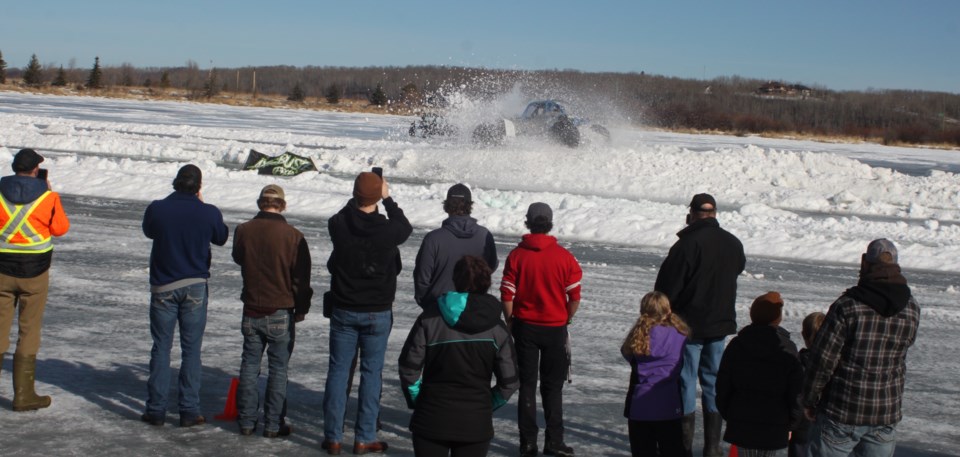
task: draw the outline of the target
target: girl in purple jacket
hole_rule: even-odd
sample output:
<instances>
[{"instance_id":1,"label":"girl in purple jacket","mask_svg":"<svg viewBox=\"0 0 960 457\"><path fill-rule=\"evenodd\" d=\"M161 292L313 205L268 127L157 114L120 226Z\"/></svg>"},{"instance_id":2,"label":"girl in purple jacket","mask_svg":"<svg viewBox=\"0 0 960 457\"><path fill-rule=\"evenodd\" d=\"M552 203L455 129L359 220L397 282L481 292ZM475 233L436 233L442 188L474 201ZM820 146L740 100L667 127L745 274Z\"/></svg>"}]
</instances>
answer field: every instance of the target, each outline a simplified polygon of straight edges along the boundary
<instances>
[{"instance_id":1,"label":"girl in purple jacket","mask_svg":"<svg viewBox=\"0 0 960 457\"><path fill-rule=\"evenodd\" d=\"M621 346L621 353L631 366L631 376L625 404L624 415L628 420L630 447L633 456L680 457L684 455L681 428L682 406L680 391L680 373L682 365L682 350L689 330L686 324L676 315L672 313L668 297L661 292L653 291L645 295L640 301L640 315Z\"/></svg>"}]
</instances>

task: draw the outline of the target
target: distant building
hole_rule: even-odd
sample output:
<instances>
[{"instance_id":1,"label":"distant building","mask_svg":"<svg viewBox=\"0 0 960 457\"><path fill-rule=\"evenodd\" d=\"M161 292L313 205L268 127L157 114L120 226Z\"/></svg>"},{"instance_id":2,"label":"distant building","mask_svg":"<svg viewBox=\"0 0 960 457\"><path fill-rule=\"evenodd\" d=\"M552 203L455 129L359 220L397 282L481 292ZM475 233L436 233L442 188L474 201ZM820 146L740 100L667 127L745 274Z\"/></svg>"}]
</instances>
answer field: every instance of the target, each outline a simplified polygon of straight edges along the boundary
<instances>
[{"instance_id":1,"label":"distant building","mask_svg":"<svg viewBox=\"0 0 960 457\"><path fill-rule=\"evenodd\" d=\"M796 97L807 98L813 94L813 90L809 87L798 84L788 85L781 82L769 81L759 87L756 91L756 93L762 96L775 96Z\"/></svg>"}]
</instances>

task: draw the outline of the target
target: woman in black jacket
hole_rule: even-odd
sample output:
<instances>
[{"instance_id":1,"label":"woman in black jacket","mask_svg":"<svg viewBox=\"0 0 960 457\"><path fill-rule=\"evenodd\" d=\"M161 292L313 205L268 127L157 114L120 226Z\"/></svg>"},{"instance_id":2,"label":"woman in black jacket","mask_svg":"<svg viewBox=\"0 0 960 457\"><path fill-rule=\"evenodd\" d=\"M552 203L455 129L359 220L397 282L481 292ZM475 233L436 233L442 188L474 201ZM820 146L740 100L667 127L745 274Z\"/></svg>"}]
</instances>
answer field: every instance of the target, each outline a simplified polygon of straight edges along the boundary
<instances>
[{"instance_id":1,"label":"woman in black jacket","mask_svg":"<svg viewBox=\"0 0 960 457\"><path fill-rule=\"evenodd\" d=\"M454 266L453 279L457 292L450 291L440 297L437 306L423 312L413 326L400 354L399 367L401 383L408 406L414 410L410 424L415 455L422 457L446 456L463 457L486 456L493 434L492 411L503 405L519 387L513 341L501 317L502 305L497 298L487 293L491 283L491 271L484 259L466 255ZM496 386L490 388L491 376L496 378Z\"/></svg>"}]
</instances>

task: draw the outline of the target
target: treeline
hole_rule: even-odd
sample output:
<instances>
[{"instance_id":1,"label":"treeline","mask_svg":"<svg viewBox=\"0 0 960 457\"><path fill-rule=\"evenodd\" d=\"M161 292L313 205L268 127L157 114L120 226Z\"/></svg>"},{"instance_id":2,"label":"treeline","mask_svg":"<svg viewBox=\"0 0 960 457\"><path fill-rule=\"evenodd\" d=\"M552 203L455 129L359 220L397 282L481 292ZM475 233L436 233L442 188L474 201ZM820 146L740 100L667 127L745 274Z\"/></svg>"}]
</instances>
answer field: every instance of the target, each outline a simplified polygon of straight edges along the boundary
<instances>
[{"instance_id":1,"label":"treeline","mask_svg":"<svg viewBox=\"0 0 960 457\"><path fill-rule=\"evenodd\" d=\"M685 79L635 73L589 73L572 70L519 71L439 66L376 67L305 67L283 66L201 69L192 61L181 67L136 68L129 64L99 67L99 59L89 68L41 66L35 55L24 69L8 68L0 53L0 84L19 78L24 85L70 85L81 90L89 90L97 71L96 88L123 87L159 88L183 91L188 98L213 97L223 93L284 96L294 102L322 99L335 104L341 99L366 100L375 105L416 111L442 105L453 92L471 98L495 98L516 90L524 97L574 99L591 113L602 112L628 119L633 123L670 129L712 130L748 134L772 133L854 137L891 144L895 143L960 145L960 94L902 90L835 91L825 88L783 84L783 92L768 92L771 82L735 76L703 80Z\"/></svg>"}]
</instances>

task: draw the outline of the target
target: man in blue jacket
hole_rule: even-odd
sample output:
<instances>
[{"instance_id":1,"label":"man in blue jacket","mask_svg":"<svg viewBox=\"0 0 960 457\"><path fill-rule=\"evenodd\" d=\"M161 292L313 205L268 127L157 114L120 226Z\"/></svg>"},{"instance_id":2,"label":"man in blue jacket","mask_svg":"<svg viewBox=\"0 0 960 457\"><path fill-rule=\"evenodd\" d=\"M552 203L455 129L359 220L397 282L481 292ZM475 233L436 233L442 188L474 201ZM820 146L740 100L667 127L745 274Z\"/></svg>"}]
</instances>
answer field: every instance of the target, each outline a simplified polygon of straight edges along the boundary
<instances>
[{"instance_id":1,"label":"man in blue jacket","mask_svg":"<svg viewBox=\"0 0 960 457\"><path fill-rule=\"evenodd\" d=\"M465 256L469 255L482 258L493 272L498 268L498 260L493 236L486 228L478 224L476 219L470 216L473 205L471 190L463 184L454 184L448 191L442 207L448 216L442 223L441 227L430 232L424 238L416 258L414 274L415 301L423 308L436 305L438 297L447 292L454 291L453 272L454 265Z\"/></svg>"},{"instance_id":2,"label":"man in blue jacket","mask_svg":"<svg viewBox=\"0 0 960 457\"><path fill-rule=\"evenodd\" d=\"M179 404L180 426L185 427L203 424L205 420L199 410L199 392L201 381L201 347L206 321L208 294L207 282L211 260L210 242L222 247L228 239L229 231L218 208L213 205L204 203L200 192L202 175L198 167L189 164L181 167L173 183L174 191L164 199L153 201L146 209L142 224L143 233L153 241L150 259L150 284L151 288L150 329L153 342L148 383L148 397L142 420L153 425L164 425L170 380L170 353L175 329L179 323L182 358L179 377Z\"/></svg>"}]
</instances>

